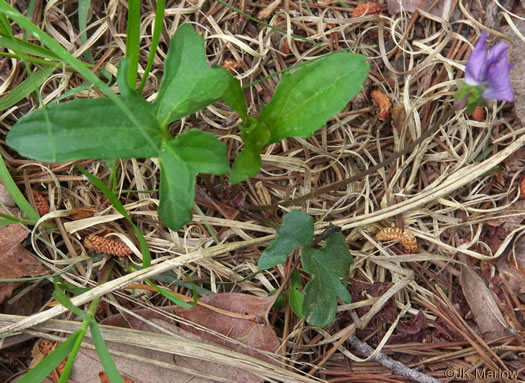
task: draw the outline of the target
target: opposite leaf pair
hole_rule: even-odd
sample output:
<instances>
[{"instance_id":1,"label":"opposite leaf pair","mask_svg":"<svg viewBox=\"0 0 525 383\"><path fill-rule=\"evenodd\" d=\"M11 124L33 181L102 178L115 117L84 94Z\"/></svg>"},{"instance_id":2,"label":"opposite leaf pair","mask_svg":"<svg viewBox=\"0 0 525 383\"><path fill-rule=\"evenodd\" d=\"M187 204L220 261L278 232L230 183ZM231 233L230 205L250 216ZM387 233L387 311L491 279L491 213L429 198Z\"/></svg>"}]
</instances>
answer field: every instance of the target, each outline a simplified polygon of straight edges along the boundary
<instances>
[{"instance_id":1,"label":"opposite leaf pair","mask_svg":"<svg viewBox=\"0 0 525 383\"><path fill-rule=\"evenodd\" d=\"M246 148L235 160L229 183L237 183L257 174L261 165L260 153L266 146L287 137L309 137L323 126L330 117L343 109L361 88L369 69L364 56L347 53L336 53L304 65L293 74L285 74L272 101L265 106L257 119L248 116L246 102L239 82L226 69L216 66L210 68L207 63L204 41L188 23L179 28L171 42L165 64L164 74L155 103L148 103L127 85L128 60L121 60L118 77L121 99L133 114L129 115L108 98L84 99L43 107L21 118L7 136L7 143L22 155L41 161L59 162L89 158L108 160L122 158L138 158L159 157L161 171L159 216L172 230L178 230L192 218L191 210L195 192L195 178L198 173L224 174L230 171L226 147L214 135L193 129L174 138L168 131L168 125L221 99L239 114L243 122L239 127Z\"/></svg>"}]
</instances>

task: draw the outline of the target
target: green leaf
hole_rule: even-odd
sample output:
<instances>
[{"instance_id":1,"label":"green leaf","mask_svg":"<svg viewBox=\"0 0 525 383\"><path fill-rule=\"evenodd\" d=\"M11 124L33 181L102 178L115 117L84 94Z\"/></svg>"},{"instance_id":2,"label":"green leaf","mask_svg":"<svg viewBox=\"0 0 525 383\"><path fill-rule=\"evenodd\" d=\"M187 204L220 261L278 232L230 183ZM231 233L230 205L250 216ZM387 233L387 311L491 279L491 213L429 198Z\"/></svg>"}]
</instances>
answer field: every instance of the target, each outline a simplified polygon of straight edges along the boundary
<instances>
[{"instance_id":1,"label":"green leaf","mask_svg":"<svg viewBox=\"0 0 525 383\"><path fill-rule=\"evenodd\" d=\"M271 138L271 131L264 126L258 125L258 121L250 117L247 117L246 121L239 126L241 131L241 136L245 145L245 149L235 158L231 175L229 180L230 184L235 184L241 182L246 179L255 176L260 169L262 163L260 153L270 142Z\"/></svg>"},{"instance_id":2,"label":"green leaf","mask_svg":"<svg viewBox=\"0 0 525 383\"><path fill-rule=\"evenodd\" d=\"M91 3L91 0L78 0L78 18L79 30L81 31L80 36L81 44L85 44L87 42L88 38L86 31L87 25L87 21L89 17L89 11ZM84 52L83 56L85 60L92 64L95 62L90 49L88 49Z\"/></svg>"},{"instance_id":3,"label":"green leaf","mask_svg":"<svg viewBox=\"0 0 525 383\"><path fill-rule=\"evenodd\" d=\"M236 183L257 174L256 166L260 167L254 159L267 146L288 137L311 137L313 133L322 128L329 118L344 109L347 103L360 91L369 71L369 66L364 56L350 53L338 52L303 65L293 74L287 73L283 76L271 101L262 110L255 124L248 124L244 131L241 124L241 135L249 154L240 153L244 156L235 160L230 183ZM249 165L241 162L250 161Z\"/></svg>"},{"instance_id":4,"label":"green leaf","mask_svg":"<svg viewBox=\"0 0 525 383\"><path fill-rule=\"evenodd\" d=\"M318 327L324 327L331 323L335 317L337 309L337 296L345 303L351 302L351 296L345 286L348 279L349 268L353 261L344 237L340 232L336 232L327 237L326 241L326 245L323 249L319 250L308 248L303 248L302 253L302 262L303 270L312 275L312 280L307 283L304 290L304 298L303 309L307 322L311 325ZM340 278L346 283L341 284Z\"/></svg>"},{"instance_id":5,"label":"green leaf","mask_svg":"<svg viewBox=\"0 0 525 383\"><path fill-rule=\"evenodd\" d=\"M58 57L51 51L47 49L32 43L13 37L5 38L7 37L0 37L0 46L4 48L10 49L21 55L32 55L43 58L51 60L58 60Z\"/></svg>"},{"instance_id":6,"label":"green leaf","mask_svg":"<svg viewBox=\"0 0 525 383\"><path fill-rule=\"evenodd\" d=\"M143 127L143 125L139 118L135 117L133 108L129 106L119 97L115 94L111 88L107 85L94 73L89 69L87 65L74 57L62 46L51 37L45 33L32 23L31 20L23 15L4 1L0 1L0 11L3 15L8 16L22 28L26 31L30 33L53 52L61 61L75 69L85 78L104 92L126 116L138 130L142 132L144 139L144 145L149 145L156 153L158 150L157 146Z\"/></svg>"},{"instance_id":7,"label":"green leaf","mask_svg":"<svg viewBox=\"0 0 525 383\"><path fill-rule=\"evenodd\" d=\"M140 49L140 22L141 16L140 12L141 4L140 0L131 0L127 2L128 4L128 17L127 22L126 45L126 58L129 59L129 65L127 73L129 87L135 91L138 72L139 57Z\"/></svg>"},{"instance_id":8,"label":"green leaf","mask_svg":"<svg viewBox=\"0 0 525 383\"><path fill-rule=\"evenodd\" d=\"M8 19L5 14L0 14L0 34L3 35L12 37L13 36L13 32L12 32L10 23Z\"/></svg>"},{"instance_id":9,"label":"green leaf","mask_svg":"<svg viewBox=\"0 0 525 383\"><path fill-rule=\"evenodd\" d=\"M94 344L101 363L109 377L111 382L119 382L124 383L113 361L105 343L97 323L93 317L94 314L86 313L75 306L73 304L69 299L56 285L53 293L53 297L66 308L71 311L89 324L89 326ZM76 354L75 349L73 349L73 353L69 357L75 358ZM82 330L81 328L79 336L83 336Z\"/></svg>"},{"instance_id":10,"label":"green leaf","mask_svg":"<svg viewBox=\"0 0 525 383\"><path fill-rule=\"evenodd\" d=\"M147 283L160 293L163 296L181 307L186 308L191 308L194 306L193 305L186 302L181 298L171 292L171 291L158 286L148 280L147 279Z\"/></svg>"},{"instance_id":11,"label":"green leaf","mask_svg":"<svg viewBox=\"0 0 525 383\"><path fill-rule=\"evenodd\" d=\"M91 290L90 288L83 288L75 286L66 282L61 281L63 282L57 282L56 285L59 288L72 293L76 295L80 295L87 292Z\"/></svg>"},{"instance_id":12,"label":"green leaf","mask_svg":"<svg viewBox=\"0 0 525 383\"><path fill-rule=\"evenodd\" d=\"M84 321L91 323L96 323L94 319L78 307L74 305L68 297L55 285L55 289L53 293L53 297L61 304L70 311L80 317Z\"/></svg>"},{"instance_id":13,"label":"green leaf","mask_svg":"<svg viewBox=\"0 0 525 383\"><path fill-rule=\"evenodd\" d=\"M137 95L125 99L126 103L134 113L134 118L142 124L139 130L112 100L105 98L75 100L61 104L41 108L21 118L7 136L7 144L24 156L41 161L58 162L88 158L113 159L135 157L157 157L162 137L162 132L157 121L151 112L151 105ZM152 141L156 147L148 146L146 141Z\"/></svg>"},{"instance_id":14,"label":"green leaf","mask_svg":"<svg viewBox=\"0 0 525 383\"><path fill-rule=\"evenodd\" d=\"M213 134L194 129L178 136L175 140L163 142L160 154L161 175L159 216L165 224L173 230L177 230L192 219L191 209L195 193L195 178L198 173L223 174L229 171L226 146L216 138Z\"/></svg>"},{"instance_id":15,"label":"green leaf","mask_svg":"<svg viewBox=\"0 0 525 383\"><path fill-rule=\"evenodd\" d=\"M286 292L285 293L281 293L276 299L272 307L276 308L280 308L286 303L286 299L284 295ZM268 296L272 296L276 294L278 291L278 289L274 289L268 293Z\"/></svg>"},{"instance_id":16,"label":"green leaf","mask_svg":"<svg viewBox=\"0 0 525 383\"><path fill-rule=\"evenodd\" d=\"M117 368L105 343L99 327L96 322L93 322L89 325L92 338L98 355L101 363L108 377L110 382L119 383L124 383L124 382Z\"/></svg>"},{"instance_id":17,"label":"green leaf","mask_svg":"<svg viewBox=\"0 0 525 383\"><path fill-rule=\"evenodd\" d=\"M267 269L286 261L289 254L297 247L303 246L303 249L311 246L314 230L313 219L307 213L295 210L286 214L283 219L283 223L276 234L276 238L266 250L260 256L258 263L259 269Z\"/></svg>"},{"instance_id":18,"label":"green leaf","mask_svg":"<svg viewBox=\"0 0 525 383\"><path fill-rule=\"evenodd\" d=\"M165 71L155 103L157 116L163 126L202 109L220 98L230 83L230 74L223 68L216 68L210 69L207 63L204 43L204 39L196 33L189 24L184 24L177 31L171 42L165 64Z\"/></svg>"},{"instance_id":19,"label":"green leaf","mask_svg":"<svg viewBox=\"0 0 525 383\"><path fill-rule=\"evenodd\" d=\"M81 331L77 331L69 337L66 341L56 348L33 368L21 378L17 382L24 383L40 382L44 381L49 374L69 355L75 344Z\"/></svg>"},{"instance_id":20,"label":"green leaf","mask_svg":"<svg viewBox=\"0 0 525 383\"><path fill-rule=\"evenodd\" d=\"M195 178L185 162L180 158L169 144L163 143L160 154L159 160L161 169L160 192L160 202L158 210L159 218L169 227L173 230L178 230L184 224L192 220L191 208L195 193Z\"/></svg>"},{"instance_id":21,"label":"green leaf","mask_svg":"<svg viewBox=\"0 0 525 383\"><path fill-rule=\"evenodd\" d=\"M290 285L292 289L298 289L302 287L301 279L299 271L297 269L295 270L294 270L290 278Z\"/></svg>"},{"instance_id":22,"label":"green leaf","mask_svg":"<svg viewBox=\"0 0 525 383\"><path fill-rule=\"evenodd\" d=\"M291 288L289 296L289 303L290 307L294 313L295 313L298 318L304 318L303 307L304 295L296 289Z\"/></svg>"},{"instance_id":23,"label":"green leaf","mask_svg":"<svg viewBox=\"0 0 525 383\"><path fill-rule=\"evenodd\" d=\"M252 147L248 147L237 155L234 161L231 174L229 181L231 185L239 183L248 178L255 176L259 172L262 163L260 153L259 151Z\"/></svg>"},{"instance_id":24,"label":"green leaf","mask_svg":"<svg viewBox=\"0 0 525 383\"><path fill-rule=\"evenodd\" d=\"M458 83L458 89L455 94L456 103L460 105L465 103L466 109L466 113L469 114L473 113L473 112L477 106L486 106L486 101L482 98L482 93L485 89L486 85L482 84L477 86L471 86L467 84L463 81L459 80Z\"/></svg>"},{"instance_id":25,"label":"green leaf","mask_svg":"<svg viewBox=\"0 0 525 383\"><path fill-rule=\"evenodd\" d=\"M3 156L0 156L0 178L7 189L10 195L13 199L16 204L20 209L28 218L36 223L40 217L38 213L31 205L27 200L24 195L20 190L15 182L12 177L4 161Z\"/></svg>"},{"instance_id":26,"label":"green leaf","mask_svg":"<svg viewBox=\"0 0 525 383\"><path fill-rule=\"evenodd\" d=\"M4 110L7 109L15 104L19 101L30 95L33 91L37 90L42 84L53 72L53 68L43 68L33 73L27 78L19 84L17 85L15 89L9 91L4 97L0 98L0 110Z\"/></svg>"},{"instance_id":27,"label":"green leaf","mask_svg":"<svg viewBox=\"0 0 525 383\"><path fill-rule=\"evenodd\" d=\"M225 145L217 139L214 134L196 129L192 129L187 132L178 136L172 143L172 147L180 158L190 167L194 173L224 174L230 171L227 159L227 149Z\"/></svg>"},{"instance_id":28,"label":"green leaf","mask_svg":"<svg viewBox=\"0 0 525 383\"><path fill-rule=\"evenodd\" d=\"M356 54L339 52L326 56L315 61L304 65L293 74L285 73L271 101L263 109L258 119L259 124L266 125L272 134L272 143L288 137L311 137L314 132L322 128L329 118L341 111L352 98L360 91L369 71L369 66L364 56Z\"/></svg>"},{"instance_id":29,"label":"green leaf","mask_svg":"<svg viewBox=\"0 0 525 383\"><path fill-rule=\"evenodd\" d=\"M130 59L126 58L121 59L118 67L117 78L117 82L120 93L122 99L126 99L132 97L132 93L134 93L134 89L131 88L128 82L128 78Z\"/></svg>"},{"instance_id":30,"label":"green leaf","mask_svg":"<svg viewBox=\"0 0 525 383\"><path fill-rule=\"evenodd\" d=\"M140 95L141 94L151 69L153 65L156 52L160 39L164 18L164 13L166 4L166 0L157 0L155 10L155 17L153 31L152 35L147 64L143 74L139 89L137 93Z\"/></svg>"},{"instance_id":31,"label":"green leaf","mask_svg":"<svg viewBox=\"0 0 525 383\"><path fill-rule=\"evenodd\" d=\"M291 287L289 293L289 303L290 307L295 314L300 318L304 317L303 309L303 305L304 295L298 290L302 285L299 271L296 269L292 274L290 279L290 283Z\"/></svg>"},{"instance_id":32,"label":"green leaf","mask_svg":"<svg viewBox=\"0 0 525 383\"><path fill-rule=\"evenodd\" d=\"M245 122L248 120L246 101L239 81L224 68L221 69L228 72L229 84L221 98L235 111L236 111Z\"/></svg>"}]
</instances>

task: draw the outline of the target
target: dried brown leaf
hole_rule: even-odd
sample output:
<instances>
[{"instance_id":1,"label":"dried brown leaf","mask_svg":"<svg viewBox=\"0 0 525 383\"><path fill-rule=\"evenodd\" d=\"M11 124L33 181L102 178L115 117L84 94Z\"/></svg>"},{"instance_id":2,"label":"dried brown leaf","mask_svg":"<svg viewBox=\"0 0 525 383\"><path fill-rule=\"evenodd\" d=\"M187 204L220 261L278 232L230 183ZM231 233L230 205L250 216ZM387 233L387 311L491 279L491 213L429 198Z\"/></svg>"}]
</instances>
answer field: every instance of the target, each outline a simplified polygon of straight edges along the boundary
<instances>
[{"instance_id":1,"label":"dried brown leaf","mask_svg":"<svg viewBox=\"0 0 525 383\"><path fill-rule=\"evenodd\" d=\"M37 365L56 348L56 344L48 340L42 339L38 339L35 343L32 350L32 359L29 368L31 369ZM64 360L49 376L42 381L42 383L49 383L56 382L58 377L63 370L66 360Z\"/></svg>"},{"instance_id":2,"label":"dried brown leaf","mask_svg":"<svg viewBox=\"0 0 525 383\"><path fill-rule=\"evenodd\" d=\"M178 326L170 319L147 309L136 310L136 313L180 336L190 340L223 347L268 361L268 359L256 350L275 352L281 343L266 318L266 312L273 303L274 297L258 297L246 294L224 293L201 298L200 302L217 308L218 312L200 305L190 309L184 309L177 306L163 307L164 310L241 342L250 347L238 345L213 335L208 331L202 331L188 325ZM221 377L233 382L260 383L262 379L245 371L194 358L183 357L161 352L109 343L108 347L127 353L191 369L205 375ZM128 378L137 382L169 382L190 381L194 383L203 383L211 380L164 368L158 367L119 357L114 357L115 362L119 371ZM87 382L98 382L98 373L100 366L95 352L82 350L77 358L71 378ZM158 329L145 323L134 316L118 314L106 319L103 324L159 333Z\"/></svg>"},{"instance_id":3,"label":"dried brown leaf","mask_svg":"<svg viewBox=\"0 0 525 383\"><path fill-rule=\"evenodd\" d=\"M504 231L509 232L515 229L525 218L525 200L519 200L514 203L508 207L503 210L496 212L497 216L491 219L488 219L485 221L487 225L495 227L501 227Z\"/></svg>"},{"instance_id":4,"label":"dried brown leaf","mask_svg":"<svg viewBox=\"0 0 525 383\"><path fill-rule=\"evenodd\" d=\"M0 181L0 203L1 203L9 207L14 207L15 203L8 191L1 180Z\"/></svg>"},{"instance_id":5,"label":"dried brown leaf","mask_svg":"<svg viewBox=\"0 0 525 383\"><path fill-rule=\"evenodd\" d=\"M512 294L520 298L525 300L525 240L523 240L516 245L512 257L500 257L497 263L497 267L500 277L506 280L510 289Z\"/></svg>"},{"instance_id":6,"label":"dried brown leaf","mask_svg":"<svg viewBox=\"0 0 525 383\"><path fill-rule=\"evenodd\" d=\"M461 267L460 283L465 297L471 310L473 316L481 331L487 339L494 339L504 335L504 331L507 326L505 321L492 292L486 285L482 278L467 264L463 264ZM462 263L468 263L467 257L462 257Z\"/></svg>"},{"instance_id":7,"label":"dried brown leaf","mask_svg":"<svg viewBox=\"0 0 525 383\"><path fill-rule=\"evenodd\" d=\"M28 230L18 223L10 225L0 226L0 279L13 279L25 277L33 277L46 274L48 271L37 258L23 247L22 243L29 233ZM0 284L0 303L10 296L14 290L22 284L22 282L5 282ZM0 207L0 212L7 214L13 214L14 209L9 213Z\"/></svg>"},{"instance_id":8,"label":"dried brown leaf","mask_svg":"<svg viewBox=\"0 0 525 383\"><path fill-rule=\"evenodd\" d=\"M232 293L224 293L203 297L200 301L225 311L252 316L254 319L248 320L222 314L200 305L190 309L179 308L175 311L177 315L224 335L228 336L234 339L241 340L246 344L259 350L274 352L279 348L280 343L266 317L266 313L275 300L275 297L258 297L246 294ZM261 357L261 354L253 350L232 344L207 332L201 331L189 326L183 326L186 330L194 333L203 338L233 349L238 352L245 353L254 357L271 361Z\"/></svg>"},{"instance_id":9,"label":"dried brown leaf","mask_svg":"<svg viewBox=\"0 0 525 383\"><path fill-rule=\"evenodd\" d=\"M472 114L472 119L479 122L480 121L482 121L484 117L484 110L481 106L477 106Z\"/></svg>"},{"instance_id":10,"label":"dried brown leaf","mask_svg":"<svg viewBox=\"0 0 525 383\"><path fill-rule=\"evenodd\" d=\"M100 383L111 383L111 382L105 371L101 371L98 375L99 377ZM133 381L125 377L122 377L124 383L134 383Z\"/></svg>"},{"instance_id":11,"label":"dried brown leaf","mask_svg":"<svg viewBox=\"0 0 525 383\"><path fill-rule=\"evenodd\" d=\"M378 116L379 120L384 121L389 116L392 105L387 95L386 95L382 92L378 90L373 90L370 95L374 102L378 105L379 109L379 111Z\"/></svg>"},{"instance_id":12,"label":"dried brown leaf","mask_svg":"<svg viewBox=\"0 0 525 383\"><path fill-rule=\"evenodd\" d=\"M406 113L404 105L399 103L394 105L392 109L391 115L392 119L392 126L396 129L398 133L401 133L402 129L403 126L406 119Z\"/></svg>"},{"instance_id":13,"label":"dried brown leaf","mask_svg":"<svg viewBox=\"0 0 525 383\"><path fill-rule=\"evenodd\" d=\"M503 163L507 172L512 173L522 170L525 163L525 147L522 147L515 152L513 153L503 161Z\"/></svg>"}]
</instances>

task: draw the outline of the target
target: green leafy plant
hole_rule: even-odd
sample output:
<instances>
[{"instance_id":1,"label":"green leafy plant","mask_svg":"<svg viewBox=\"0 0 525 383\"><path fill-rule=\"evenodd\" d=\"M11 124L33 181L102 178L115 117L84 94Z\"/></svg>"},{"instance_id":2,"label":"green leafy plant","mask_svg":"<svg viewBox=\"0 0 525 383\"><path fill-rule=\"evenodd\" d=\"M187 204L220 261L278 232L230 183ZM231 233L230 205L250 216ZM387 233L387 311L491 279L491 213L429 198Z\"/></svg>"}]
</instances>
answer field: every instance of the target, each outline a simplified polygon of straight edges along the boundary
<instances>
[{"instance_id":1,"label":"green leafy plant","mask_svg":"<svg viewBox=\"0 0 525 383\"><path fill-rule=\"evenodd\" d=\"M191 211L194 198L195 176L200 173L221 175L230 171L225 145L212 134L193 129L174 138L168 131L169 124L222 99L239 114L242 120L240 128L245 148L234 161L230 183L237 183L257 174L261 166L260 152L267 146L288 137L309 137L323 126L330 117L343 109L361 88L369 69L364 56L348 53L335 53L303 65L293 74L285 74L271 102L265 106L257 119L248 116L246 102L239 82L224 68L216 66L210 68L207 64L203 38L196 33L190 25L185 24L178 29L171 42L165 64L164 76L155 102L149 104L135 91L136 69L135 55L121 61L118 76L120 97L108 93L108 98L82 99L43 107L21 118L7 136L7 144L24 156L38 160L57 162L88 158L105 159L158 157L161 169L159 216L170 228L176 230L192 219Z\"/></svg>"},{"instance_id":2,"label":"green leafy plant","mask_svg":"<svg viewBox=\"0 0 525 383\"><path fill-rule=\"evenodd\" d=\"M345 303L350 303L351 297L345 286L348 278L349 267L354 262L344 238L340 232L332 233L327 237L325 246L320 249L312 248L314 231L313 218L306 213L298 211L292 211L284 216L282 225L276 235L276 239L272 243L262 254L257 265L262 269L268 269L286 261L288 256L294 249L301 247L301 261L303 270L311 275L311 279L304 288L304 297L302 303L302 310L309 324L318 327L325 327L333 321L336 314L338 297ZM298 289L301 285L297 274L294 281L292 277L289 299L290 305L296 314L300 311L298 306L301 300Z\"/></svg>"},{"instance_id":3,"label":"green leafy plant","mask_svg":"<svg viewBox=\"0 0 525 383\"><path fill-rule=\"evenodd\" d=\"M310 137L318 130L322 128L329 118L341 111L352 98L360 91L369 71L369 67L364 56L350 53L337 52L303 65L294 74L286 73L281 80L271 101L264 106L258 118L254 119L246 115L242 107L234 108L240 115L244 122L240 125L241 135L246 148L236 157L233 167L230 182L234 184L242 181L257 174L261 166L260 152L269 145L289 137Z\"/></svg>"},{"instance_id":4,"label":"green leafy plant","mask_svg":"<svg viewBox=\"0 0 525 383\"><path fill-rule=\"evenodd\" d=\"M209 68L206 61L204 41L189 25L182 25L172 40L165 65L165 72L155 103L148 103L129 86L129 59L123 59L119 68L118 81L121 94L119 98L133 114L124 110L110 98L82 99L44 107L21 118L7 136L7 143L22 155L42 161L58 162L86 158L104 159L160 157L161 175L159 217L171 228L176 230L191 219L191 209L194 197L195 178L198 173L225 174L230 170L225 147L213 134L193 129L174 138L168 131L168 124L197 111L221 98L234 79L228 71L220 67Z\"/></svg>"}]
</instances>

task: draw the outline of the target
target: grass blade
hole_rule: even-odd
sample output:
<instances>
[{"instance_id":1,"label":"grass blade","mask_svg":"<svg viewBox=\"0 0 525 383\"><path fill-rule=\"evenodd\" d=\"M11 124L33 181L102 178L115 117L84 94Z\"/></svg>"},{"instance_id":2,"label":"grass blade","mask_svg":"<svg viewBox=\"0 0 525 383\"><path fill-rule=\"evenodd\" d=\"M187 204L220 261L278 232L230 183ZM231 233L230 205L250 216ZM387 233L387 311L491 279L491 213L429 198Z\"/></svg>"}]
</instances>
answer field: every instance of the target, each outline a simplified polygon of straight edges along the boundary
<instances>
[{"instance_id":1,"label":"grass blade","mask_svg":"<svg viewBox=\"0 0 525 383\"><path fill-rule=\"evenodd\" d=\"M0 35L9 36L13 36L11 27L9 21L5 15L4 14L0 14Z\"/></svg>"},{"instance_id":2,"label":"grass blade","mask_svg":"<svg viewBox=\"0 0 525 383\"><path fill-rule=\"evenodd\" d=\"M42 43L55 53L59 59L69 65L88 80L98 87L102 91L126 114L128 115L130 120L142 133L147 144L155 148L155 144L134 115L132 110L113 92L111 88L107 85L99 78L83 63L74 57L63 47L15 9L4 1L0 3L0 11L11 18L24 29L29 32Z\"/></svg>"},{"instance_id":3,"label":"grass blade","mask_svg":"<svg viewBox=\"0 0 525 383\"><path fill-rule=\"evenodd\" d=\"M147 279L146 282L156 290L163 296L168 299L172 302L184 308L189 308L194 307L190 304L186 302L181 298L177 296L170 291L166 289L160 287L156 285Z\"/></svg>"},{"instance_id":4,"label":"grass blade","mask_svg":"<svg viewBox=\"0 0 525 383\"><path fill-rule=\"evenodd\" d=\"M164 18L165 4L165 0L157 0L155 18L152 39L150 50L146 67L139 87L138 94L141 94L145 85L148 76L152 66L153 65L157 47L159 42L163 24Z\"/></svg>"},{"instance_id":5,"label":"grass blade","mask_svg":"<svg viewBox=\"0 0 525 383\"><path fill-rule=\"evenodd\" d=\"M40 217L38 213L35 210L29 203L17 186L10 174L8 170L2 157L0 155L0 177L8 191L11 196L16 204L29 219L36 222Z\"/></svg>"},{"instance_id":6,"label":"grass blade","mask_svg":"<svg viewBox=\"0 0 525 383\"><path fill-rule=\"evenodd\" d=\"M33 92L37 90L43 83L52 73L54 68L42 68L35 72L23 81L14 89L8 92L6 96L0 98L0 110L4 110L14 105L21 100L28 96Z\"/></svg>"},{"instance_id":7,"label":"grass blade","mask_svg":"<svg viewBox=\"0 0 525 383\"><path fill-rule=\"evenodd\" d=\"M88 14L90 6L91 0L78 0L78 16L79 30L81 31L80 35L81 43L84 44L88 39L86 31ZM90 48L84 52L83 56L85 60L92 64L94 63L94 60Z\"/></svg>"},{"instance_id":8,"label":"grass blade","mask_svg":"<svg viewBox=\"0 0 525 383\"><path fill-rule=\"evenodd\" d=\"M128 75L128 82L131 89L136 90L136 84L138 72L138 66L140 46L140 0L130 0L128 3L128 23L127 28L126 51L126 56L129 60Z\"/></svg>"},{"instance_id":9,"label":"grass blade","mask_svg":"<svg viewBox=\"0 0 525 383\"><path fill-rule=\"evenodd\" d=\"M29 42L13 37L8 38L0 37L0 46L5 48L10 49L18 53L21 53L25 55L32 55L51 60L58 60L57 56L51 51L45 48Z\"/></svg>"},{"instance_id":10,"label":"grass blade","mask_svg":"<svg viewBox=\"0 0 525 383\"><path fill-rule=\"evenodd\" d=\"M19 380L18 383L31 383L44 381L49 374L68 356L77 340L80 335L80 330L73 334L64 342L43 359L39 364L32 369Z\"/></svg>"},{"instance_id":11,"label":"grass blade","mask_svg":"<svg viewBox=\"0 0 525 383\"><path fill-rule=\"evenodd\" d=\"M95 321L94 323L90 324L90 328L92 339L94 344L101 363L102 364L110 382L114 383L124 383L122 378L116 366L106 345L104 341L98 325Z\"/></svg>"}]
</instances>

